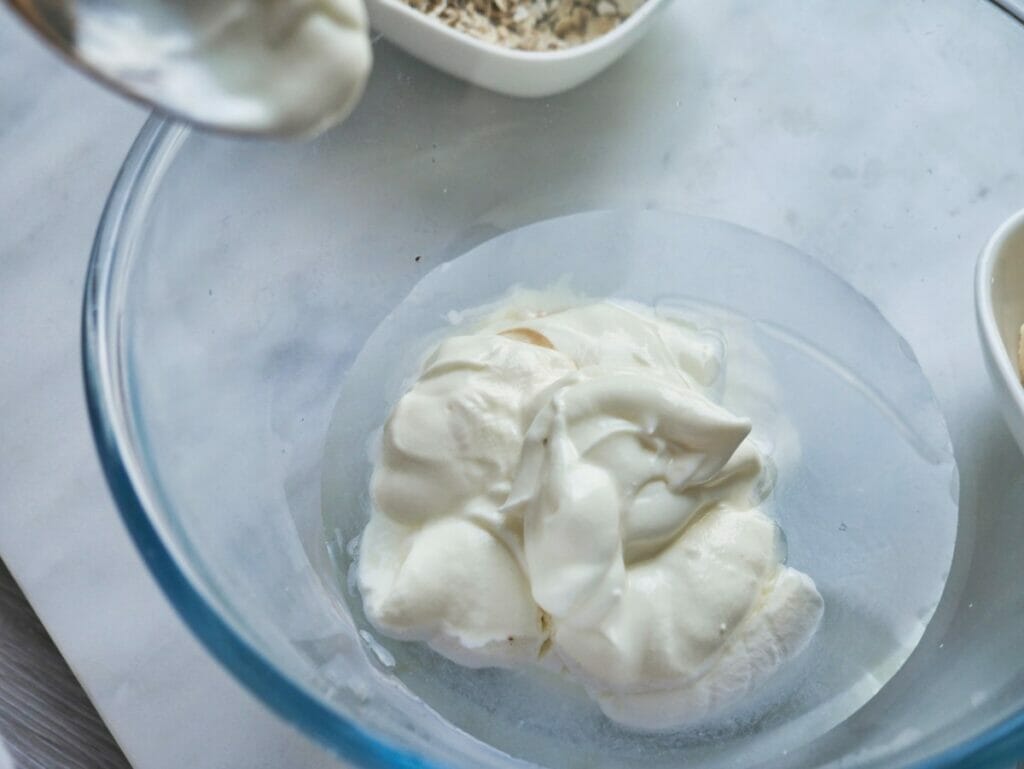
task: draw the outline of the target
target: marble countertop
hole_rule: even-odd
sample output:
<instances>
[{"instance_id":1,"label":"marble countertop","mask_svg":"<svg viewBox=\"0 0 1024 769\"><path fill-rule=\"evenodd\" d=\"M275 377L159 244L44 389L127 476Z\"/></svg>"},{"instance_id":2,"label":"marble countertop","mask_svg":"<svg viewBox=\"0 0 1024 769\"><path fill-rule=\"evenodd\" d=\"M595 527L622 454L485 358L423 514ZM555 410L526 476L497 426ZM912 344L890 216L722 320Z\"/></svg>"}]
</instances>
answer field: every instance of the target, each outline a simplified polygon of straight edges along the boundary
<instances>
[{"instance_id":1,"label":"marble countertop","mask_svg":"<svg viewBox=\"0 0 1024 769\"><path fill-rule=\"evenodd\" d=\"M79 314L85 267L99 214L123 158L147 112L114 96L66 66L34 38L8 10L0 9L0 266L0 373L0 428L5 448L0 470L0 553L135 769L179 769L183 767L340 767L315 745L270 714L213 661L180 622L143 565L118 518L93 449L84 405L79 360ZM22 769L36 766L116 769L117 753L62 667L46 651L23 652L9 665L23 672L30 666L38 687L17 684L0 663L0 713L11 698L15 709L42 708L36 719L0 718L0 727ZM45 644L37 631L17 634L14 623L26 621L16 595L0 603L0 644Z\"/></svg>"},{"instance_id":2,"label":"marble countertop","mask_svg":"<svg viewBox=\"0 0 1024 769\"><path fill-rule=\"evenodd\" d=\"M0 311L0 432L6 441L0 471L0 554L135 769L337 767L339 762L270 713L221 668L186 630L147 572L116 514L93 450L81 386L79 359L79 299L93 232L110 185L146 113L104 91L48 53L7 11L0 11ZM907 66L899 86L909 108L886 117L900 123L860 127L861 133L832 133L812 107L788 97L774 128L783 157L823 173L813 197L797 177L778 175L777 158L750 155L743 136L715 130L714 110L734 110L716 99L716 77L734 83L759 76L756 55L705 68L708 118L693 138L691 177L678 194L680 206L698 213L734 219L818 255L874 300L912 343L933 333L892 288L890 279L913 254L943 254L945 270L923 270L909 292L948 303L951 310L944 332L952 344L973 344L974 329L956 320L970 317L971 258L997 223L1024 203L1024 174L1006 165L1005 150L1024 129L1024 95L1018 87L1024 41L1013 20L982 0L932 0L921 19L928 22L899 48ZM118 767L119 754L51 652L5 651L2 645L46 647L38 628L15 634L12 622L28 622L22 602L0 578L0 652L9 655L0 667L0 723L21 766ZM966 447L960 462L975 462L984 451L965 437L981 425L990 451L1016 452L990 404L976 402L987 386L979 370L963 378L939 349L929 348L919 357L949 415L953 438ZM959 120L948 136L948 162L925 169L918 157L898 157L899 145L882 139L914 133L913 109L924 107ZM743 198L729 195L736 173L760 174L777 182L773 191L752 184ZM702 6L681 0L665 15L666 25L699 15ZM910 2L875 0L871 7L902 22ZM1 714L12 707L40 709L30 726ZM855 227L872 258L859 259L845 245ZM647 50L639 50L620 66L639 77ZM941 99L957 92L972 95L962 114ZM987 145L965 141L974 131L990 138ZM992 115L972 109L987 98ZM850 209L851 200L871 207ZM858 146L867 137L878 146ZM1010 10L1018 0L999 3Z\"/></svg>"}]
</instances>

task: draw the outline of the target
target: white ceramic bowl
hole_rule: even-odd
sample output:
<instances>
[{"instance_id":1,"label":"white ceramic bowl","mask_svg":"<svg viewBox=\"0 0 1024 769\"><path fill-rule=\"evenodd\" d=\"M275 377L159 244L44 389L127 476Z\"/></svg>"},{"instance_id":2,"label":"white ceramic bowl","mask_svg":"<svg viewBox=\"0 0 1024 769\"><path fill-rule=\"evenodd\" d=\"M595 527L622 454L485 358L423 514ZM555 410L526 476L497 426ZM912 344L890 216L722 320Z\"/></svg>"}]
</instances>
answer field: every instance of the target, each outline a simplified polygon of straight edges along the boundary
<instances>
[{"instance_id":1,"label":"white ceramic bowl","mask_svg":"<svg viewBox=\"0 0 1024 769\"><path fill-rule=\"evenodd\" d=\"M1024 322L1024 209L1008 219L990 239L980 255L976 275L976 309L984 357L994 385L1000 408L1018 444L1024 449L1024 391L1017 363L1021 327Z\"/></svg>"},{"instance_id":2,"label":"white ceramic bowl","mask_svg":"<svg viewBox=\"0 0 1024 769\"><path fill-rule=\"evenodd\" d=\"M647 0L629 17L613 30L589 42L559 51L545 52L519 51L486 42L451 28L439 20L409 6L402 0L366 0L371 25L399 47L421 60L470 83L507 95L523 97L544 97L567 90L593 77L625 53L649 29L657 11L667 0Z\"/></svg>"}]
</instances>

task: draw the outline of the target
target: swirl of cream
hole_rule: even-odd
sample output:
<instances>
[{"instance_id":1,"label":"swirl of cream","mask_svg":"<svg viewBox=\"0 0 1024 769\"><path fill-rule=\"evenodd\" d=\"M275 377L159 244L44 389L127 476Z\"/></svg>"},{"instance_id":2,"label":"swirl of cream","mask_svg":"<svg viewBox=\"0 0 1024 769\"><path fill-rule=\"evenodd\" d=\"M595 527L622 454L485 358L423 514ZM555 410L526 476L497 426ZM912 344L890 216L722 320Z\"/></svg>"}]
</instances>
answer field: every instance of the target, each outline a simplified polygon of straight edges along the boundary
<instances>
[{"instance_id":1,"label":"swirl of cream","mask_svg":"<svg viewBox=\"0 0 1024 769\"><path fill-rule=\"evenodd\" d=\"M374 512L364 534L358 577L367 616L378 629L396 637L423 641L461 664L517 666L541 661L576 676L611 718L635 728L659 729L699 720L750 693L807 643L822 615L822 601L810 578L784 565L778 527L756 507L765 465L750 437L751 424L711 401L700 386L717 372L716 348L698 333L640 311L601 303L531 316L515 311L484 324L477 333L446 339L428 359L416 383L397 403L385 427L373 484Z\"/></svg>"}]
</instances>

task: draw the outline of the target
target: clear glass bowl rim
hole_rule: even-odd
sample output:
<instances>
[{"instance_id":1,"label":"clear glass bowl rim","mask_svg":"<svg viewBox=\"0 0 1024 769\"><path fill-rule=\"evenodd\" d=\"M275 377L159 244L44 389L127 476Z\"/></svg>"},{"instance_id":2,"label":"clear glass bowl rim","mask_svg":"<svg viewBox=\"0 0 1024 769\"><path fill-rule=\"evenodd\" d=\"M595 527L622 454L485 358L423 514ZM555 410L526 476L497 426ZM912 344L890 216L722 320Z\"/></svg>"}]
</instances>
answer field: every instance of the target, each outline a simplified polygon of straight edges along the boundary
<instances>
[{"instance_id":1,"label":"clear glass bowl rim","mask_svg":"<svg viewBox=\"0 0 1024 769\"><path fill-rule=\"evenodd\" d=\"M131 147L114 182L99 221L86 274L82 313L82 366L88 414L98 455L109 487L121 517L142 558L178 615L214 658L267 707L342 758L364 768L446 769L440 765L379 740L323 703L310 689L292 679L238 632L217 609L192 572L169 543L148 508L157 504L141 487L143 461L125 428L129 406L118 376L117 334L112 332L117 315L112 286L124 275L125 221L133 214L142 213L166 166L190 130L182 124L154 113L147 120ZM909 769L1001 769L1024 756L1024 702L1019 711L972 738L904 768Z\"/></svg>"}]
</instances>

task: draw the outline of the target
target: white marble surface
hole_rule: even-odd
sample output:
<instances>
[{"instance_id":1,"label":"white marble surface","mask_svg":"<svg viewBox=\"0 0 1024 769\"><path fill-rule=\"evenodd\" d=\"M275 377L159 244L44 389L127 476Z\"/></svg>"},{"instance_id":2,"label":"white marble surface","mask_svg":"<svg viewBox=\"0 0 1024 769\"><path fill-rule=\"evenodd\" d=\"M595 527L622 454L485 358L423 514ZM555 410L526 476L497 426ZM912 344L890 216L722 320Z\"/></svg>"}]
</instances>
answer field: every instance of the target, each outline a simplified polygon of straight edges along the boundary
<instances>
[{"instance_id":1,"label":"white marble surface","mask_svg":"<svg viewBox=\"0 0 1024 769\"><path fill-rule=\"evenodd\" d=\"M869 2L856 22L888 29L886 57L839 49L795 27L801 47L787 47L785 25L773 26L774 39L761 39L749 23L730 39L738 46L725 61L713 45L699 43L733 31L725 7L750 5L677 3L656 35L666 36L683 22L681 55L692 57L691 89L702 97L686 150L686 180L666 197L677 207L741 222L818 255L876 301L917 350L947 414L961 464L969 468L989 456L1017 456L990 403L981 365L964 373L962 352L974 343L969 284L974 253L1000 219L1024 204L1024 178L1018 164L1024 125L1024 92L1019 87L1024 35L983 0L934 0L925 4ZM0 14L0 326L0 430L6 448L0 462L0 551L136 769L330 767L339 764L273 716L229 678L186 631L148 575L117 518L91 446L80 383L78 336L80 290L93 230L111 181L144 114L66 70L5 13ZM830 90L834 73L861 73L844 93L860 97L889 76L906 107L835 127L829 119L850 114L831 99L783 86L800 78ZM781 84L772 116L742 111L726 103L763 75ZM644 77L644 48L629 56L614 77ZM921 113L939 139L926 154L915 139ZM758 54L766 46L792 57L767 73ZM915 311L931 299L950 310L938 320ZM983 479L968 471L964 497L978 499ZM747 139L754 132L765 150L753 153ZM914 279L906 280L906 263L916 264Z\"/></svg>"},{"instance_id":2,"label":"white marble surface","mask_svg":"<svg viewBox=\"0 0 1024 769\"><path fill-rule=\"evenodd\" d=\"M146 113L118 99L64 66L35 40L7 10L0 10L0 249L0 427L4 448L0 467L0 552L136 769L328 767L341 766L271 714L219 668L182 625L146 571L117 516L94 453L84 405L79 362L79 311L84 272L96 223L115 174Z\"/></svg>"}]
</instances>

